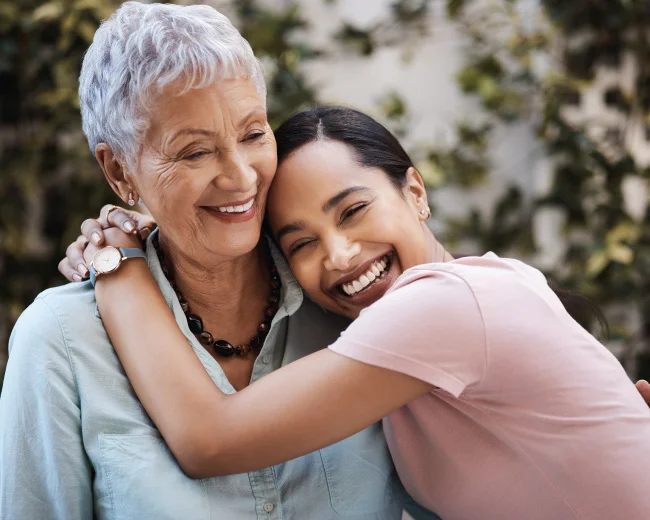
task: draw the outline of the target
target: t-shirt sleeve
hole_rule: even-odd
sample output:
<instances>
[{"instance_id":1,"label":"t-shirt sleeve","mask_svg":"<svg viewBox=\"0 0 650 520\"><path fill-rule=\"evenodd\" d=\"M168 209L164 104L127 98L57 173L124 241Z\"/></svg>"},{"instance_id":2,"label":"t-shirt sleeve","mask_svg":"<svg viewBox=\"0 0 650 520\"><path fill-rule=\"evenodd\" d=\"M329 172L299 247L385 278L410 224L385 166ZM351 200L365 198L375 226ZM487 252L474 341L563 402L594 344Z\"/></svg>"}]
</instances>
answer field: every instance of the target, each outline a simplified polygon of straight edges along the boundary
<instances>
[{"instance_id":1,"label":"t-shirt sleeve","mask_svg":"<svg viewBox=\"0 0 650 520\"><path fill-rule=\"evenodd\" d=\"M470 386L480 383L486 369L486 337L483 319L474 292L462 276L442 270L414 269L404 274L384 297L362 311L360 315L330 348L341 355L372 365L400 372L427 382L458 397Z\"/></svg>"}]
</instances>

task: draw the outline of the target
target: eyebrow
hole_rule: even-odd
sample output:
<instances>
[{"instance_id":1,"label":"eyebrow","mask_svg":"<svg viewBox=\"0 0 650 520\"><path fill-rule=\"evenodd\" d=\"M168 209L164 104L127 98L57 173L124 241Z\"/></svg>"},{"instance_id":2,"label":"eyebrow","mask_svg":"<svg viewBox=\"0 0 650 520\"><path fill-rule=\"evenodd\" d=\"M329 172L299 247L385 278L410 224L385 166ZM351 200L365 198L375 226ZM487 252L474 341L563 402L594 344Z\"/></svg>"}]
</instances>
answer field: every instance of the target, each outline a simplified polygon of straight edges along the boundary
<instances>
[{"instance_id":1,"label":"eyebrow","mask_svg":"<svg viewBox=\"0 0 650 520\"><path fill-rule=\"evenodd\" d=\"M213 137L217 134L215 132L210 130L197 128L187 128L179 131L175 133L169 141L171 143L179 137L183 135L202 135L208 137Z\"/></svg>"},{"instance_id":2,"label":"eyebrow","mask_svg":"<svg viewBox=\"0 0 650 520\"><path fill-rule=\"evenodd\" d=\"M247 113L240 121L238 125L238 129L244 126L253 116L266 115L266 110L261 106L256 106Z\"/></svg>"},{"instance_id":3,"label":"eyebrow","mask_svg":"<svg viewBox=\"0 0 650 520\"><path fill-rule=\"evenodd\" d=\"M369 188L362 186L357 185L343 190L329 199L328 201L323 204L322 209L323 213L328 213L342 201L347 197L353 193L364 191L369 191Z\"/></svg>"},{"instance_id":4,"label":"eyebrow","mask_svg":"<svg viewBox=\"0 0 650 520\"><path fill-rule=\"evenodd\" d=\"M299 221L294 223L286 225L281 228L276 235L276 241L279 243L284 236L288 234L300 231L304 229L305 225L303 221Z\"/></svg>"}]
</instances>

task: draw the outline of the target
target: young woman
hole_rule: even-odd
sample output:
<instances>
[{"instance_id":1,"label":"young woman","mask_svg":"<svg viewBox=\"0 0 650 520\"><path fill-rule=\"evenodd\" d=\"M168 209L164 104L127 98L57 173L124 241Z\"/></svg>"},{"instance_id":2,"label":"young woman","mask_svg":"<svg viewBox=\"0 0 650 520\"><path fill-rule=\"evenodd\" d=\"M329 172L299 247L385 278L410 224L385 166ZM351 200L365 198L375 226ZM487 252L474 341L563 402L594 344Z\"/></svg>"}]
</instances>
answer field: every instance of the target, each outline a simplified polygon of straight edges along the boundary
<instances>
[{"instance_id":1,"label":"young woman","mask_svg":"<svg viewBox=\"0 0 650 520\"><path fill-rule=\"evenodd\" d=\"M211 381L178 328L144 261L128 261L117 272L97 278L96 299L106 328L134 388L184 470L194 478L242 472L279 463L338 441L384 417L385 433L402 482L414 499L447 519L650 518L650 497L642 476L650 465L650 411L613 355L571 318L540 272L524 263L490 254L454 260L425 225L430 212L422 179L395 138L375 120L350 109L326 106L295 115L276 131L279 165L268 199L267 223L297 279L310 297L324 308L355 320L331 347L296 361L233 395L224 395ZM114 246L137 247L136 239L117 230L107 230L107 242ZM210 161L210 154L197 153L193 161ZM97 248L89 245L85 257L92 260Z\"/></svg>"}]
</instances>

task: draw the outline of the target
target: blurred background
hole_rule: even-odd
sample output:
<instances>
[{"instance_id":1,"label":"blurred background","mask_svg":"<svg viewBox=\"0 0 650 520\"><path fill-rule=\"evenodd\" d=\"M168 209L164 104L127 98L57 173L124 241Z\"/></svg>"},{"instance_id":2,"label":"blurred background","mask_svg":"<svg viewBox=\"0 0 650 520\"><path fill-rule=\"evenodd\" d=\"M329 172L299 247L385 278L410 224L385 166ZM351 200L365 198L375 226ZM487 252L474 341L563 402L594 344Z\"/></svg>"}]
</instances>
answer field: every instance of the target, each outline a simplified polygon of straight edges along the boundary
<instances>
[{"instance_id":1,"label":"blurred background","mask_svg":"<svg viewBox=\"0 0 650 520\"><path fill-rule=\"evenodd\" d=\"M543 270L558 286L579 292L601 307L609 322L608 332L585 319L585 323L619 358L633 378L650 377L650 210L648 203L650 159L650 2L643 0L218 0L207 2L229 16L251 44L267 71L270 116L274 127L294 111L322 102L354 106L382 120L400 137L431 188L432 229L455 253L478 254L491 250L500 255L520 258ZM16 318L41 290L65 282L56 270L67 245L76 238L83 218L97 215L103 203L117 203L87 146L81 130L77 90L81 60L99 22L111 14L120 2L107 0L0 0L0 375L5 365L8 336Z\"/></svg>"}]
</instances>

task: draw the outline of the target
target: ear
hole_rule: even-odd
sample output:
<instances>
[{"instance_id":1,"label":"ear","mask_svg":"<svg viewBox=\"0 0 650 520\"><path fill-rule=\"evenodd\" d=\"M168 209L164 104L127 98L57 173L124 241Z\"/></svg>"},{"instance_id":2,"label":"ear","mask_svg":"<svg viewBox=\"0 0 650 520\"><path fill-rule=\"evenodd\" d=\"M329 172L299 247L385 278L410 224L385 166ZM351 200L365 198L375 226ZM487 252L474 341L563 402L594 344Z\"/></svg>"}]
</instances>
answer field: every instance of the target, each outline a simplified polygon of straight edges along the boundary
<instances>
[{"instance_id":1,"label":"ear","mask_svg":"<svg viewBox=\"0 0 650 520\"><path fill-rule=\"evenodd\" d=\"M414 167L410 167L406 173L406 182L404 188L408 200L414 204L418 211L428 209L428 202L427 191L423 180L420 174Z\"/></svg>"},{"instance_id":2,"label":"ear","mask_svg":"<svg viewBox=\"0 0 650 520\"><path fill-rule=\"evenodd\" d=\"M104 143L99 143L95 149L95 156L109 184L115 193L125 202L129 201L130 195L133 199L138 200L138 196L136 190L132 185L128 178L129 177L122 164L122 161L117 158L108 144Z\"/></svg>"}]
</instances>

